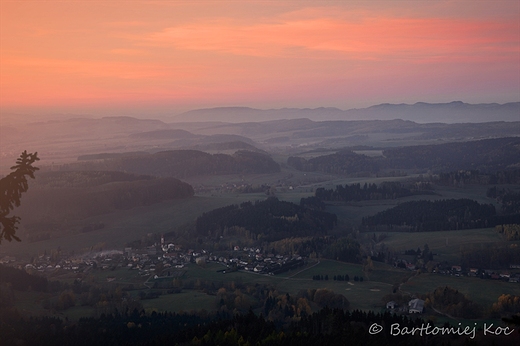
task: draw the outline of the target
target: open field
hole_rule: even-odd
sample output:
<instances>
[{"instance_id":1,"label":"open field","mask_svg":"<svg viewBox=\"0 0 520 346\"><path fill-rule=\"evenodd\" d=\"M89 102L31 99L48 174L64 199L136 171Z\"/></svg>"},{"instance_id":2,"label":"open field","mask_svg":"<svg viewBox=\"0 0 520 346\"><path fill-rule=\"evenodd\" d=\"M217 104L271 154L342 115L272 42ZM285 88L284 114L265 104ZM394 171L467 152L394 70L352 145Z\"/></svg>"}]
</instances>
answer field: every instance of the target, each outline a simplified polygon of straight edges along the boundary
<instances>
[{"instance_id":1,"label":"open field","mask_svg":"<svg viewBox=\"0 0 520 346\"><path fill-rule=\"evenodd\" d=\"M287 292L292 295L296 294L301 290L327 288L344 295L351 303L351 308L368 310L373 309L379 310L383 305L381 298L385 295L392 292L392 285L395 281L399 282L407 273L389 266L384 267L388 274L383 282L370 281L366 279L362 282L354 282L354 276L364 276L361 265L327 260L321 260L318 264L310 263L305 267L298 268L293 271L274 276L261 275L249 272L234 272L223 274L216 271L225 268L219 264L211 263L204 268L192 264L187 266L187 273L183 280L206 280L218 284L234 282L240 284L266 284L282 292ZM350 281L333 281L333 275L350 275ZM328 275L329 280L312 280L312 275ZM160 298L166 301L170 299L177 300L177 295L168 295ZM378 269L373 273L375 278L379 279L384 277L376 271L383 269Z\"/></svg>"},{"instance_id":2,"label":"open field","mask_svg":"<svg viewBox=\"0 0 520 346\"><path fill-rule=\"evenodd\" d=\"M369 281L382 282L394 285L404 282L414 275L414 273L410 271L399 268L394 267L390 265L381 262L373 261L374 270L370 271L365 274Z\"/></svg>"},{"instance_id":3,"label":"open field","mask_svg":"<svg viewBox=\"0 0 520 346\"><path fill-rule=\"evenodd\" d=\"M422 295L432 291L437 287L446 285L457 289L482 306L486 309L491 307L501 294L520 294L520 287L516 284L498 281L484 280L476 278L447 276L436 274L421 274L414 277L412 272L375 262L374 270L367 274L363 273L361 265L326 260L322 260L319 264L311 263L306 267L299 268L294 271L275 276L269 276L246 272L233 272L225 274L217 272L223 266L211 263L204 268L192 264L187 267L187 273L183 280L199 280L213 282L218 285L234 282L238 284L247 284L251 283L266 284L282 292L296 294L301 290L325 288L344 295L350 301L352 309L373 310L378 311L384 307L383 296L392 293L393 286L402 283L401 290L412 295ZM176 311L191 309L197 309L197 305L210 311L212 305L205 305L209 301L213 302L214 297L210 296L203 298L204 294L196 291L182 290L186 297L196 298L194 305L187 304L178 294L161 296L158 300L142 301L146 308L160 307L161 311L167 310ZM333 275L346 274L350 275L350 281L333 281ZM312 280L313 275L328 275L329 280ZM353 276L364 276L364 282L353 281Z\"/></svg>"}]
</instances>

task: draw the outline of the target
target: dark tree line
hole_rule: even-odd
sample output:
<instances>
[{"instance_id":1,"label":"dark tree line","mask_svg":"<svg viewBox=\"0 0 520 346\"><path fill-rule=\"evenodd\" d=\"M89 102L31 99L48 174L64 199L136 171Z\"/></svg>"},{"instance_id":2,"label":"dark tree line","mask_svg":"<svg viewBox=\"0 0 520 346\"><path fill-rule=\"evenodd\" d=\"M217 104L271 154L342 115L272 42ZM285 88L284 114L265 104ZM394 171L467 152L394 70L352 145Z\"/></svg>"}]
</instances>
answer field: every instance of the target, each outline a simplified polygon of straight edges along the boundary
<instances>
[{"instance_id":1,"label":"dark tree line","mask_svg":"<svg viewBox=\"0 0 520 346\"><path fill-rule=\"evenodd\" d=\"M283 253L296 253L302 256L309 257L320 257L354 263L359 263L361 259L360 244L354 239L347 237L325 236L319 236L321 237L303 238L286 238L270 244L271 249Z\"/></svg>"},{"instance_id":2,"label":"dark tree line","mask_svg":"<svg viewBox=\"0 0 520 346\"><path fill-rule=\"evenodd\" d=\"M518 248L493 244L486 244L482 245L468 245L461 247L460 253L461 265L465 267L470 267L486 269L490 269L509 268L510 264L516 264L520 263L520 252Z\"/></svg>"},{"instance_id":3,"label":"dark tree line","mask_svg":"<svg viewBox=\"0 0 520 346\"><path fill-rule=\"evenodd\" d=\"M334 227L337 221L336 215L321 211L305 208L293 203L281 201L274 197L270 197L263 201L245 202L240 205L232 205L216 209L201 215L196 221L196 234L217 238L234 233L254 240L259 239L270 241L291 237L323 235Z\"/></svg>"},{"instance_id":4,"label":"dark tree line","mask_svg":"<svg viewBox=\"0 0 520 346\"><path fill-rule=\"evenodd\" d=\"M334 281L350 281L350 278L348 274L344 274L346 275L334 275L333 278ZM324 275L313 275L312 280L318 281L325 280L325 281L329 280L329 279L328 275L322 276ZM363 279L362 277L354 276L354 281L363 281Z\"/></svg>"},{"instance_id":5,"label":"dark tree line","mask_svg":"<svg viewBox=\"0 0 520 346\"><path fill-rule=\"evenodd\" d=\"M345 150L334 154L326 155L308 159L297 157L289 157L287 163L298 170L307 172L316 171L332 174L341 174L345 175L363 173L368 174L378 172L381 166L380 159L354 153L353 151Z\"/></svg>"},{"instance_id":6,"label":"dark tree line","mask_svg":"<svg viewBox=\"0 0 520 346\"><path fill-rule=\"evenodd\" d=\"M481 318L483 313L483 308L469 299L462 293L455 289L448 286L436 288L433 292L427 294L425 299L428 306L431 306L443 312L455 317L470 318Z\"/></svg>"},{"instance_id":7,"label":"dark tree line","mask_svg":"<svg viewBox=\"0 0 520 346\"><path fill-rule=\"evenodd\" d=\"M35 183L36 188L54 189L59 188L90 188L110 183L123 182L129 182L143 180L150 180L155 178L151 176L131 174L119 171L49 171L45 172L39 172L38 179Z\"/></svg>"},{"instance_id":8,"label":"dark tree line","mask_svg":"<svg viewBox=\"0 0 520 346\"><path fill-rule=\"evenodd\" d=\"M346 262L358 263L360 260L360 244L356 241L350 238L346 237L341 237L331 242L326 246L323 247L321 253L322 257L341 261Z\"/></svg>"},{"instance_id":9,"label":"dark tree line","mask_svg":"<svg viewBox=\"0 0 520 346\"><path fill-rule=\"evenodd\" d=\"M390 345L421 345L462 344L477 345L483 342L492 342L512 345L518 343L520 334L516 332L508 336L494 337L477 332L475 337L442 334L422 336L417 333L413 335L391 335L391 325L398 325L400 329L420 328L428 324L433 327L432 323L416 318L386 313L363 312L356 310L350 312L343 309L332 309L327 307L285 325L280 325L250 311L246 313L233 315L218 313L219 314L155 313L147 314L143 311L135 310L119 314L109 314L96 318L84 318L75 323L68 322L55 317L35 317L10 321L0 324L0 333L3 342L9 345L19 343L26 345L72 345L76 346L91 345L189 345L302 345L365 345L369 346ZM384 327L383 331L377 334L369 333L369 327L375 323ZM446 323L443 327L459 327Z\"/></svg>"},{"instance_id":10,"label":"dark tree line","mask_svg":"<svg viewBox=\"0 0 520 346\"><path fill-rule=\"evenodd\" d=\"M390 209L380 212L373 216L363 218L362 224L366 229L371 229L377 226L383 226L389 230L395 229L418 232L425 231L455 230L487 227L494 226L500 219L496 217L496 211L494 206L490 204L481 204L473 200L467 199L449 199L445 200L429 201L424 200L418 201L411 201L400 204Z\"/></svg>"},{"instance_id":11,"label":"dark tree line","mask_svg":"<svg viewBox=\"0 0 520 346\"><path fill-rule=\"evenodd\" d=\"M384 182L378 185L374 183L370 184L365 183L362 187L360 183L348 185L339 185L334 189L317 188L315 192L315 197L323 201L345 201L343 202L355 201L388 199L394 199L419 194L428 194L432 192L412 190L403 186L400 182Z\"/></svg>"},{"instance_id":12,"label":"dark tree line","mask_svg":"<svg viewBox=\"0 0 520 346\"><path fill-rule=\"evenodd\" d=\"M488 189L486 193L487 197L495 199L501 203L501 213L505 215L520 214L520 192L516 192L509 189L503 188L498 188L495 186Z\"/></svg>"},{"instance_id":13,"label":"dark tree line","mask_svg":"<svg viewBox=\"0 0 520 346\"><path fill-rule=\"evenodd\" d=\"M436 182L443 185L455 186L459 186L463 184L485 185L496 184L516 184L520 183L520 169L510 169L508 170L504 170L484 173L477 170L458 170L450 172L445 172L439 173L438 179Z\"/></svg>"}]
</instances>

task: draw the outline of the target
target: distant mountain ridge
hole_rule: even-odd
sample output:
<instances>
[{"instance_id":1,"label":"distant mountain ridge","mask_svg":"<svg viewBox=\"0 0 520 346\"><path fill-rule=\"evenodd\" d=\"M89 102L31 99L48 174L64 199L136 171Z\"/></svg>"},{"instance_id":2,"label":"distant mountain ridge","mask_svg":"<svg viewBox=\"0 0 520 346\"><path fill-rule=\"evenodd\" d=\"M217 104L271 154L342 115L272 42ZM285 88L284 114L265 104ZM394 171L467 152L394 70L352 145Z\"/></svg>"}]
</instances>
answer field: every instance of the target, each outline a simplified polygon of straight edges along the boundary
<instances>
[{"instance_id":1,"label":"distant mountain ridge","mask_svg":"<svg viewBox=\"0 0 520 346\"><path fill-rule=\"evenodd\" d=\"M241 123L248 122L259 122L285 119L289 120L305 118L315 121L340 120L348 121L357 120L390 120L397 119L408 120L420 123L467 123L501 121L520 121L520 102L514 102L502 104L493 103L481 104L470 104L458 101L448 103L430 103L418 102L414 104L379 104L367 108L343 110L337 108L323 107L312 109L306 108L302 109L296 108L269 109L265 110L243 107L223 107L193 110L175 116L175 122L204 122L202 121Z\"/></svg>"}]
</instances>

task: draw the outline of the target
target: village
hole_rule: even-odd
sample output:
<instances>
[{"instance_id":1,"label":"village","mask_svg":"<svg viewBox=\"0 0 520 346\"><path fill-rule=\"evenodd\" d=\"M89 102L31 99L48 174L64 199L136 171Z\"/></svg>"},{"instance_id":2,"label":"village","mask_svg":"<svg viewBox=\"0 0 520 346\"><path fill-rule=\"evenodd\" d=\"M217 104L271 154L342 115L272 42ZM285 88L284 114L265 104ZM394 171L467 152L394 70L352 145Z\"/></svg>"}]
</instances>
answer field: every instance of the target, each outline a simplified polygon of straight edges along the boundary
<instances>
[{"instance_id":1,"label":"village","mask_svg":"<svg viewBox=\"0 0 520 346\"><path fill-rule=\"evenodd\" d=\"M267 275L275 275L304 265L309 261L306 257L296 254L268 253L259 247L242 247L235 245L230 250L211 253L203 249L185 249L180 245L165 241L162 235L160 242L153 245L138 248L132 247L126 247L121 250L107 250L91 252L80 255L71 255L62 251L54 250L49 254L45 253L33 258L28 262L11 256L5 256L0 259L0 264L6 265L45 276L56 276L61 272L88 273L91 269L110 270L123 267L135 271L140 276L150 276L157 278L170 276L174 269L183 269L189 262L202 266L210 262L222 264L223 268L219 272L224 273L234 271L242 271ZM508 269L497 269L465 268L459 265L454 265L447 263L436 262L428 271L435 274L459 277L475 277L492 280L498 280L511 283L520 283L520 264L510 264ZM400 258L396 258L393 266L409 271L416 271L422 269L412 261Z\"/></svg>"},{"instance_id":2,"label":"village","mask_svg":"<svg viewBox=\"0 0 520 346\"><path fill-rule=\"evenodd\" d=\"M307 262L305 257L297 255L265 253L260 247L243 247L235 246L229 251L223 251L218 254L214 254L204 250L185 249L181 246L170 242L166 242L161 236L161 243L141 248L126 247L122 250L107 250L87 253L80 256L71 256L64 252L51 251L51 254L43 254L37 257L33 257L29 263L11 256L6 256L0 259L0 263L32 273L36 272L43 276L52 277L56 276L60 273L70 272L75 273L87 273L93 269L106 270L113 270L117 268L126 268L130 270L135 270L137 275L156 279L171 276L175 269L183 269L189 262L202 266L210 262L222 264L223 269L218 271L223 273L240 270L259 274L272 275L278 274L303 265Z\"/></svg>"}]
</instances>

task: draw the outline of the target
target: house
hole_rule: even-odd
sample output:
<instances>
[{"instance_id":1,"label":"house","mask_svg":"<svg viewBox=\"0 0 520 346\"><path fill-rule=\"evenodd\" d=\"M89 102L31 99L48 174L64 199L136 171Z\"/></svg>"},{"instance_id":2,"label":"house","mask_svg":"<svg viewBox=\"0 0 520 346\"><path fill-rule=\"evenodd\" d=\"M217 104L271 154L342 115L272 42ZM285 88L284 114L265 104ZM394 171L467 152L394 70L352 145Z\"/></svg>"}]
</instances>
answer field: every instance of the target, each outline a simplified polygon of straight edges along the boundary
<instances>
[{"instance_id":1,"label":"house","mask_svg":"<svg viewBox=\"0 0 520 346\"><path fill-rule=\"evenodd\" d=\"M262 265L258 265L254 268L254 272L262 272L265 268L266 267Z\"/></svg>"},{"instance_id":2,"label":"house","mask_svg":"<svg viewBox=\"0 0 520 346\"><path fill-rule=\"evenodd\" d=\"M396 308L398 305L395 301L391 301L387 303L386 304L386 309L392 310Z\"/></svg>"},{"instance_id":3,"label":"house","mask_svg":"<svg viewBox=\"0 0 520 346\"><path fill-rule=\"evenodd\" d=\"M408 305L409 309L409 313L422 313L424 309L424 300L422 300L417 298L410 301L409 301Z\"/></svg>"},{"instance_id":4,"label":"house","mask_svg":"<svg viewBox=\"0 0 520 346\"><path fill-rule=\"evenodd\" d=\"M456 272L460 272L462 271L462 267L458 265L453 265L452 267L452 271Z\"/></svg>"},{"instance_id":5,"label":"house","mask_svg":"<svg viewBox=\"0 0 520 346\"><path fill-rule=\"evenodd\" d=\"M1 259L0 260L0 264L6 264L16 261L16 257L6 256Z\"/></svg>"},{"instance_id":6,"label":"house","mask_svg":"<svg viewBox=\"0 0 520 346\"><path fill-rule=\"evenodd\" d=\"M179 255L175 252L171 252L169 253L165 253L163 256L164 258L169 259L177 258L178 256Z\"/></svg>"},{"instance_id":7,"label":"house","mask_svg":"<svg viewBox=\"0 0 520 346\"><path fill-rule=\"evenodd\" d=\"M206 258L207 260L206 256L199 256L201 257L197 257L195 261L197 265L204 265L206 262Z\"/></svg>"},{"instance_id":8,"label":"house","mask_svg":"<svg viewBox=\"0 0 520 346\"><path fill-rule=\"evenodd\" d=\"M510 277L510 273L504 272L506 273L501 273L499 274L500 278L505 279L509 279Z\"/></svg>"}]
</instances>

